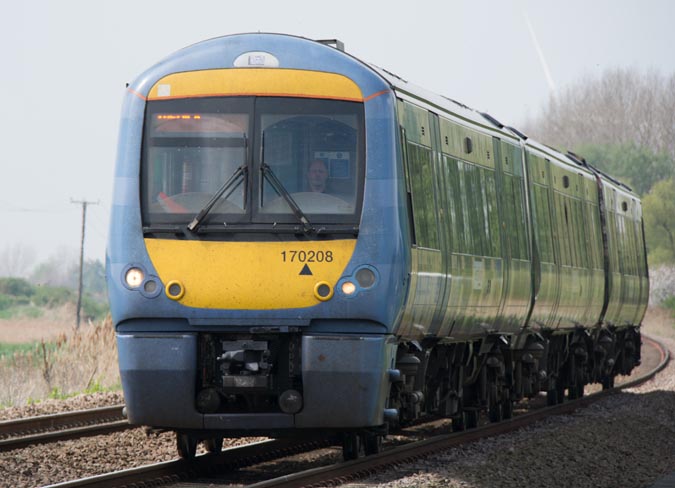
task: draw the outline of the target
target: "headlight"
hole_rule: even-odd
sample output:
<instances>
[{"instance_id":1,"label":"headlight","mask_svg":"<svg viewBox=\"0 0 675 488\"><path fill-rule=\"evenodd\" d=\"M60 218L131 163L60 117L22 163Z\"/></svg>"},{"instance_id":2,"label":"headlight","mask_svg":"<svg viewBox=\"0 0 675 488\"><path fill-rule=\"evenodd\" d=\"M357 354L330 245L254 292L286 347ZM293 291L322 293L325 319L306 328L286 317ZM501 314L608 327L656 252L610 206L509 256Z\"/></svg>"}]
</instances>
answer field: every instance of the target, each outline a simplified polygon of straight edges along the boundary
<instances>
[{"instance_id":1,"label":"headlight","mask_svg":"<svg viewBox=\"0 0 675 488\"><path fill-rule=\"evenodd\" d=\"M376 280L376 276L374 272L369 268L363 267L357 271L355 276L358 283L359 283L360 287L366 289L371 287L375 284Z\"/></svg>"},{"instance_id":2,"label":"headlight","mask_svg":"<svg viewBox=\"0 0 675 488\"><path fill-rule=\"evenodd\" d=\"M125 281L127 285L131 288L136 288L140 287L144 279L144 274L141 269L136 267L132 267L126 272L125 277Z\"/></svg>"},{"instance_id":3,"label":"headlight","mask_svg":"<svg viewBox=\"0 0 675 488\"><path fill-rule=\"evenodd\" d=\"M344 281L346 282L342 283L341 288L342 293L348 296L351 295L356 292L356 287L354 283L349 281Z\"/></svg>"}]
</instances>

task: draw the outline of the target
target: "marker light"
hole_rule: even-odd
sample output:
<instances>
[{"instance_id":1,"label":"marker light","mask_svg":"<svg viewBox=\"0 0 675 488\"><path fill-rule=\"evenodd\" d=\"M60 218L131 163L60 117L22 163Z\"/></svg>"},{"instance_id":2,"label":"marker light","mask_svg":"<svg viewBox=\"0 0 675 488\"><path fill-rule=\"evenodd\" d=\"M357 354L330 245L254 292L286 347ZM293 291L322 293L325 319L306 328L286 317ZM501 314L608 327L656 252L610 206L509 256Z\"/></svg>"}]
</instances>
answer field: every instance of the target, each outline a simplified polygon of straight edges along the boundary
<instances>
[{"instance_id":1,"label":"marker light","mask_svg":"<svg viewBox=\"0 0 675 488\"><path fill-rule=\"evenodd\" d=\"M157 282L154 280L150 279L145 282L144 287L144 291L149 294L154 294L157 289Z\"/></svg>"},{"instance_id":2,"label":"marker light","mask_svg":"<svg viewBox=\"0 0 675 488\"><path fill-rule=\"evenodd\" d=\"M353 283L349 281L345 281L341 286L341 290L343 294L348 295L348 296L354 294L356 290L356 285Z\"/></svg>"},{"instance_id":3,"label":"marker light","mask_svg":"<svg viewBox=\"0 0 675 488\"><path fill-rule=\"evenodd\" d=\"M317 299L321 301L327 301L333 297L333 289L329 283L324 281L321 281L316 284L314 288L314 294Z\"/></svg>"},{"instance_id":4,"label":"marker light","mask_svg":"<svg viewBox=\"0 0 675 488\"><path fill-rule=\"evenodd\" d=\"M138 288L142 283L144 279L144 273L140 268L132 267L126 272L125 277L126 284L131 288Z\"/></svg>"},{"instance_id":5,"label":"marker light","mask_svg":"<svg viewBox=\"0 0 675 488\"><path fill-rule=\"evenodd\" d=\"M165 292L168 298L175 300L180 300L184 296L185 290L182 284L178 280L173 280L168 283L165 288Z\"/></svg>"}]
</instances>

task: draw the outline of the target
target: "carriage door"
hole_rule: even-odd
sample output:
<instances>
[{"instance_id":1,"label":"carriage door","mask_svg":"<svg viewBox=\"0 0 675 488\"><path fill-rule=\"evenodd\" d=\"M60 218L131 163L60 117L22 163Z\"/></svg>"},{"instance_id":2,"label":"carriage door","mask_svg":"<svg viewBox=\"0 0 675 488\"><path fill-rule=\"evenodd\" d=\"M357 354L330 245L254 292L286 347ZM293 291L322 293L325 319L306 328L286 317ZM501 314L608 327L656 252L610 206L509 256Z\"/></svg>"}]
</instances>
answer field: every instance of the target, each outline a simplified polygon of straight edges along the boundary
<instances>
[{"instance_id":1,"label":"carriage door","mask_svg":"<svg viewBox=\"0 0 675 488\"><path fill-rule=\"evenodd\" d=\"M434 125L434 115L425 110L403 101L399 101L399 121L401 125L402 140L406 170L406 181L413 228L411 258L411 278L408 301L399 333L403 335L423 337L439 325L434 323L439 316L441 298L445 287L446 276L438 231L439 225L437 211L436 188L436 177L434 169L434 153L432 147L432 129Z\"/></svg>"}]
</instances>

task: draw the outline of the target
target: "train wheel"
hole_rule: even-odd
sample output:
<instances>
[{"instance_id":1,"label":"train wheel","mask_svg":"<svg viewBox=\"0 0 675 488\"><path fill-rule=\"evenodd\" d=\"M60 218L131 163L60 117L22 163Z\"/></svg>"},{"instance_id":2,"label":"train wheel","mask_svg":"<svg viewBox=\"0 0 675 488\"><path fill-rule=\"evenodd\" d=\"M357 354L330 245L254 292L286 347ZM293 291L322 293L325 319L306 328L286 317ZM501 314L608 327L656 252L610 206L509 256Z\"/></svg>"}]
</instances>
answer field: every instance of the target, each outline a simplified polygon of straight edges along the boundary
<instances>
[{"instance_id":1,"label":"train wheel","mask_svg":"<svg viewBox=\"0 0 675 488\"><path fill-rule=\"evenodd\" d=\"M614 388L615 381L615 377L613 376L603 376L601 379L602 389L605 390L609 389Z\"/></svg>"},{"instance_id":2,"label":"train wheel","mask_svg":"<svg viewBox=\"0 0 675 488\"><path fill-rule=\"evenodd\" d=\"M203 441L207 452L213 454L220 454L222 450L223 442L223 437L214 437Z\"/></svg>"},{"instance_id":3,"label":"train wheel","mask_svg":"<svg viewBox=\"0 0 675 488\"><path fill-rule=\"evenodd\" d=\"M491 384L488 397L488 414L490 422L498 422L502 420L502 409L501 402L498 397L497 390L498 386L495 384Z\"/></svg>"},{"instance_id":4,"label":"train wheel","mask_svg":"<svg viewBox=\"0 0 675 488\"><path fill-rule=\"evenodd\" d=\"M508 395L505 395L502 401L501 407L502 413L502 418L505 419L511 419L513 415L513 403Z\"/></svg>"},{"instance_id":5,"label":"train wheel","mask_svg":"<svg viewBox=\"0 0 675 488\"><path fill-rule=\"evenodd\" d=\"M451 417L452 421L452 431L455 432L460 432L465 430L466 429L465 418L465 413L460 412L459 415Z\"/></svg>"},{"instance_id":6,"label":"train wheel","mask_svg":"<svg viewBox=\"0 0 675 488\"><path fill-rule=\"evenodd\" d=\"M564 390L561 391L556 385L554 388L547 390L547 406L554 406L560 403L564 400Z\"/></svg>"},{"instance_id":7,"label":"train wheel","mask_svg":"<svg viewBox=\"0 0 675 488\"><path fill-rule=\"evenodd\" d=\"M565 387L563 383L562 382L556 383L557 397L557 403L561 405L564 401L565 397Z\"/></svg>"},{"instance_id":8,"label":"train wheel","mask_svg":"<svg viewBox=\"0 0 675 488\"><path fill-rule=\"evenodd\" d=\"M358 459L361 449L361 437L357 434L353 433L349 433L344 435L343 440L343 460L348 461Z\"/></svg>"},{"instance_id":9,"label":"train wheel","mask_svg":"<svg viewBox=\"0 0 675 488\"><path fill-rule=\"evenodd\" d=\"M583 398L585 394L585 386L583 383L579 383L576 389L576 392L577 398Z\"/></svg>"},{"instance_id":10,"label":"train wheel","mask_svg":"<svg viewBox=\"0 0 675 488\"><path fill-rule=\"evenodd\" d=\"M495 422L500 422L502 419L502 411L501 406L498 402L494 402L489 406L489 410L488 413L490 422L497 423Z\"/></svg>"},{"instance_id":11,"label":"train wheel","mask_svg":"<svg viewBox=\"0 0 675 488\"><path fill-rule=\"evenodd\" d=\"M464 414L465 424L467 429L477 428L479 419L479 410L467 410Z\"/></svg>"},{"instance_id":12,"label":"train wheel","mask_svg":"<svg viewBox=\"0 0 675 488\"><path fill-rule=\"evenodd\" d=\"M578 399L583 397L584 395L584 386L581 382L576 385L570 386L569 391L569 398L572 399Z\"/></svg>"},{"instance_id":13,"label":"train wheel","mask_svg":"<svg viewBox=\"0 0 675 488\"><path fill-rule=\"evenodd\" d=\"M363 435L362 441L364 450L366 456L376 454L381 452L382 446L382 436L375 434L367 433Z\"/></svg>"},{"instance_id":14,"label":"train wheel","mask_svg":"<svg viewBox=\"0 0 675 488\"><path fill-rule=\"evenodd\" d=\"M188 434L178 433L176 433L178 455L183 459L188 460L194 459L196 452L197 443L198 443L196 438Z\"/></svg>"}]
</instances>

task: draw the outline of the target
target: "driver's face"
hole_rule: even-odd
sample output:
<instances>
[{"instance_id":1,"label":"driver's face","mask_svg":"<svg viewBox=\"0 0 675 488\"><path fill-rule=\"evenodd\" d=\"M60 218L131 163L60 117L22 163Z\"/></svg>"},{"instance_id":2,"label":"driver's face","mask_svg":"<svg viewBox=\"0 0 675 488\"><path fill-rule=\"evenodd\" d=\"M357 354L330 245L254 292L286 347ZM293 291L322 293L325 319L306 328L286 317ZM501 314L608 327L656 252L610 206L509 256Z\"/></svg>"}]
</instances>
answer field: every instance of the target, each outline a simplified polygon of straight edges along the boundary
<instances>
[{"instance_id":1,"label":"driver's face","mask_svg":"<svg viewBox=\"0 0 675 488\"><path fill-rule=\"evenodd\" d=\"M313 163L310 167L308 173L308 178L311 185L315 185L319 186L324 184L327 181L328 173L323 163Z\"/></svg>"}]
</instances>

